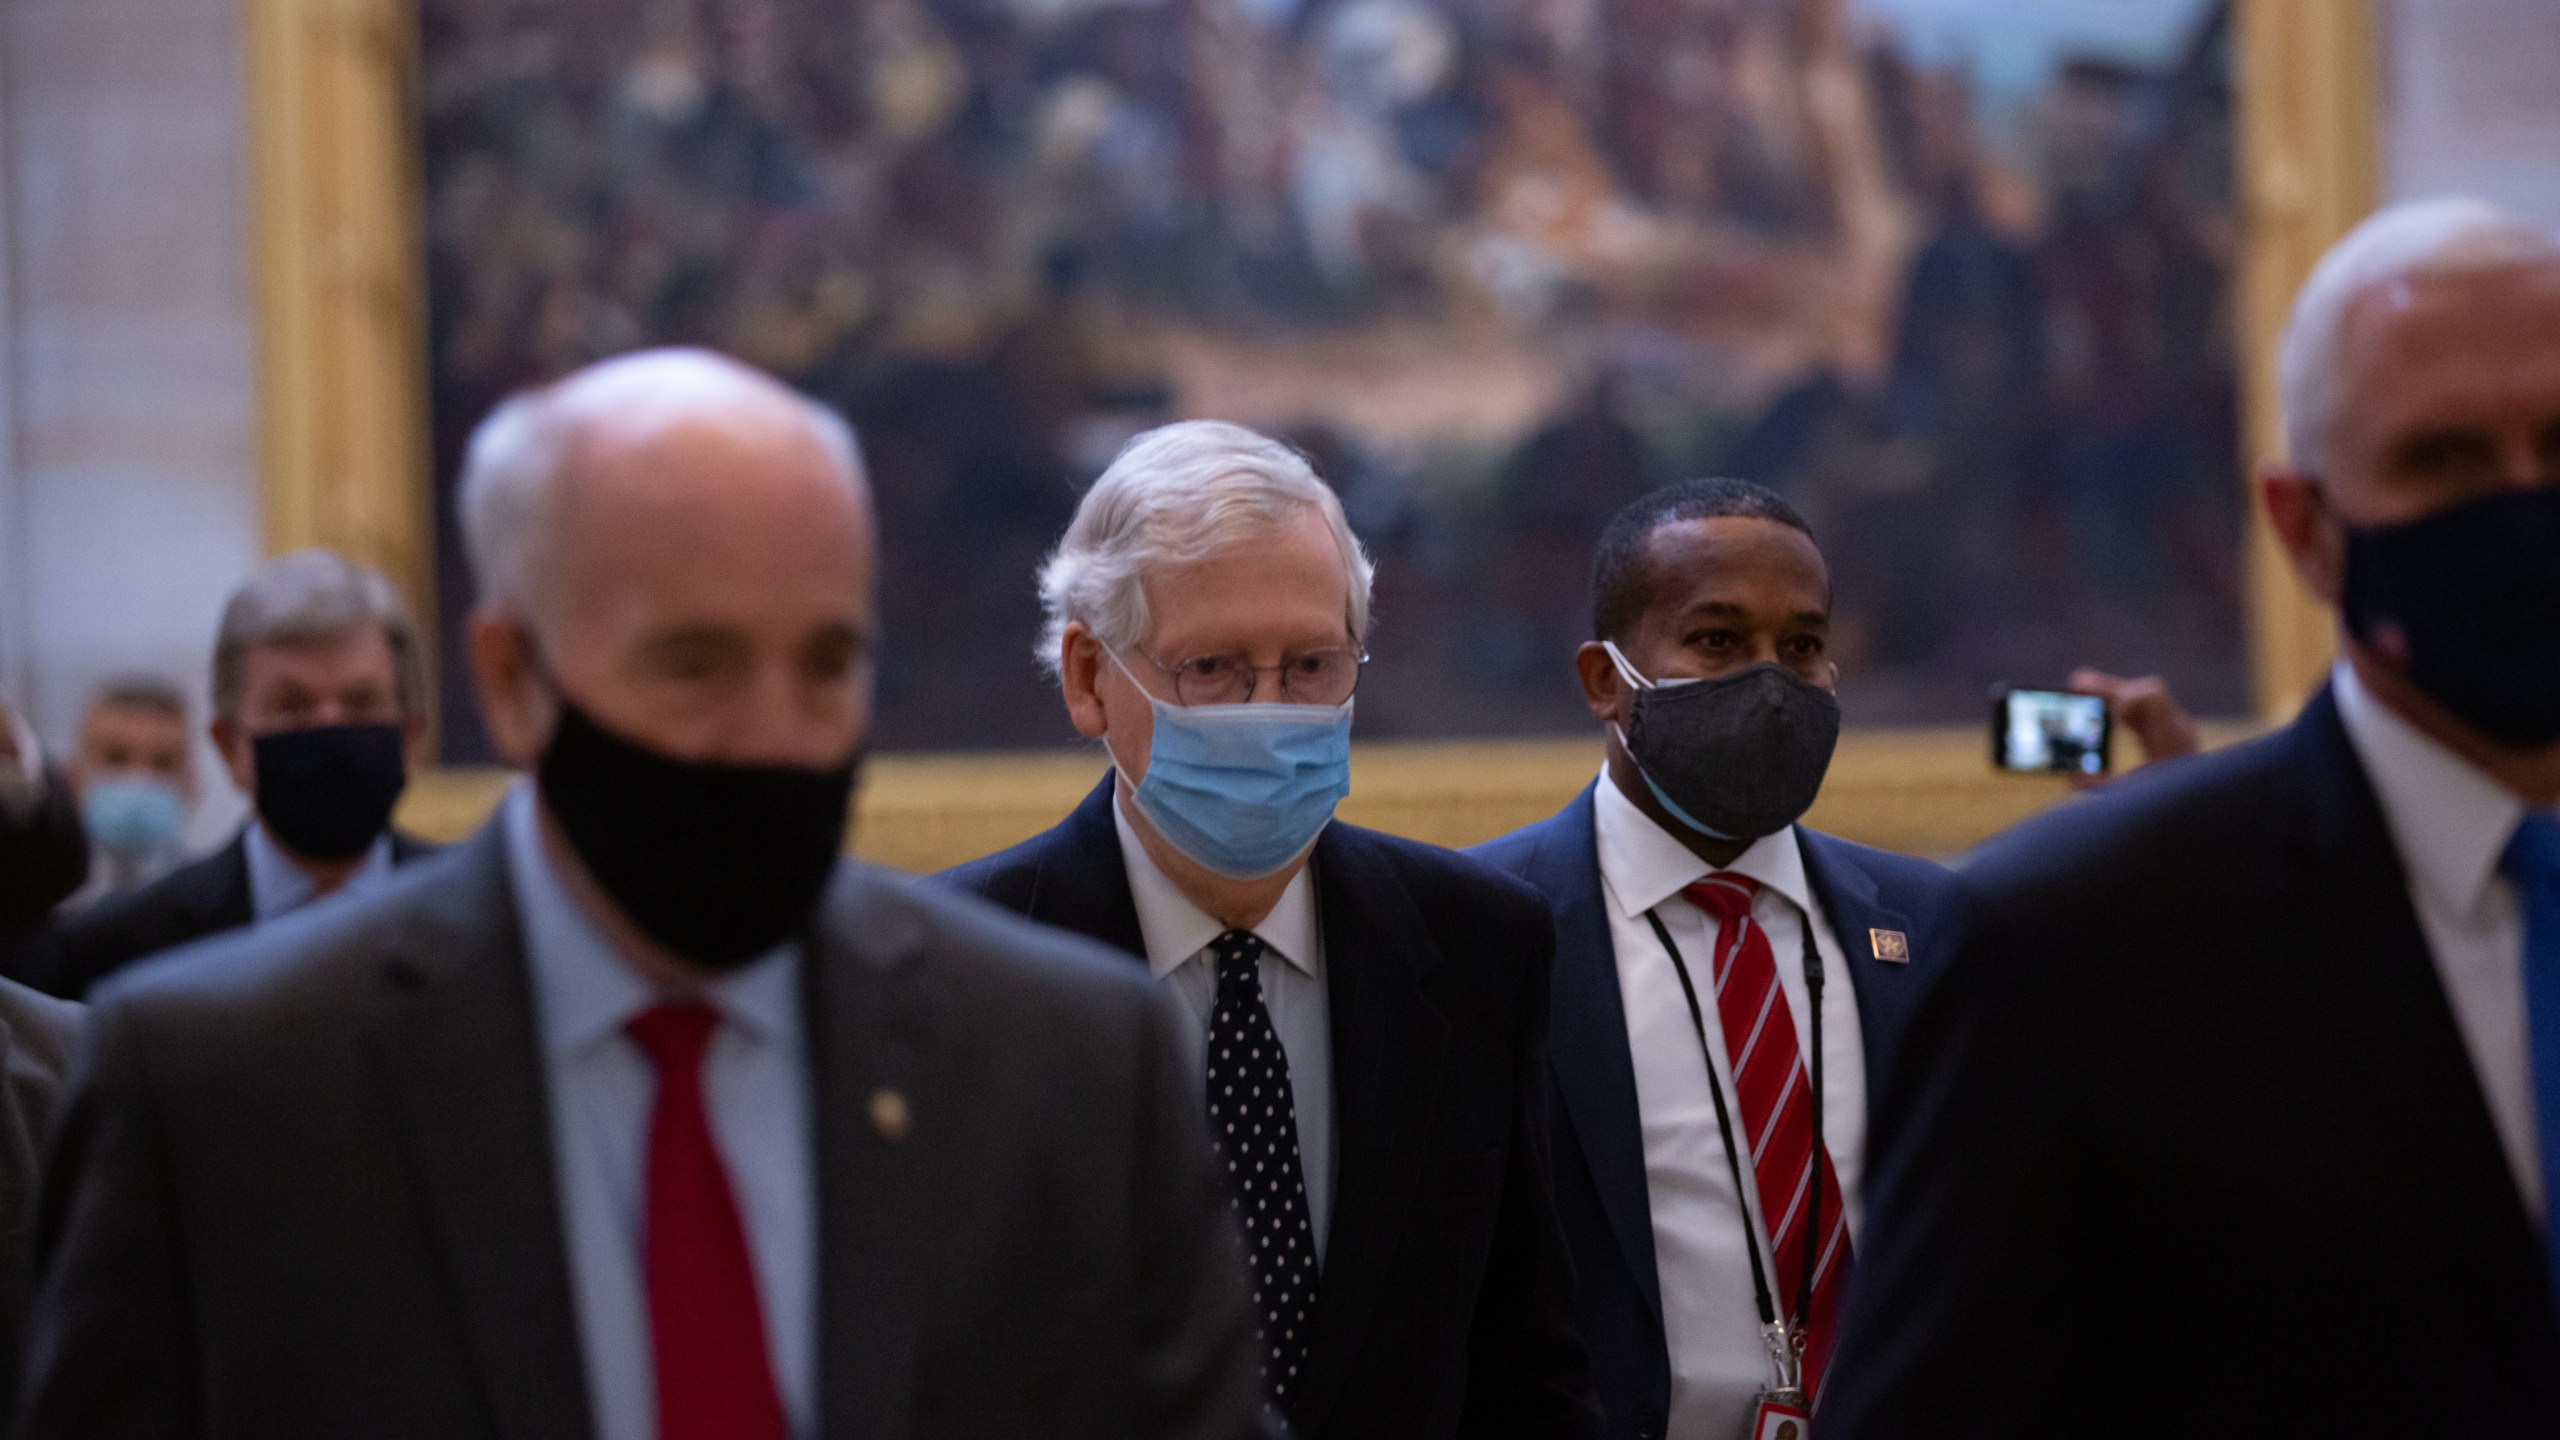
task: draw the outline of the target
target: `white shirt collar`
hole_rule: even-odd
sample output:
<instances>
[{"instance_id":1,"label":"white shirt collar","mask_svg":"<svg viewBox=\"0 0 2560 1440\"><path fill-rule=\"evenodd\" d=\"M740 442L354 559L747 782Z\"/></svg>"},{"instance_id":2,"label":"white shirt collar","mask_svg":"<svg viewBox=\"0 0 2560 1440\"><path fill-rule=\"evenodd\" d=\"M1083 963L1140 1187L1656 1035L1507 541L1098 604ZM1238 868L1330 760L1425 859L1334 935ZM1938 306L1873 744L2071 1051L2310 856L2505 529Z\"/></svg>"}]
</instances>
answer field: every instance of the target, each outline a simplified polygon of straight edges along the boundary
<instances>
[{"instance_id":1,"label":"white shirt collar","mask_svg":"<svg viewBox=\"0 0 2560 1440\"><path fill-rule=\"evenodd\" d=\"M519 781L502 801L502 824L545 1051L557 1060L618 1035L634 1015L665 998L628 966L572 898L542 847L533 786ZM789 942L709 984L700 997L720 1009L723 1020L759 1042L782 1037L794 1020L799 946Z\"/></svg>"},{"instance_id":2,"label":"white shirt collar","mask_svg":"<svg viewBox=\"0 0 2560 1440\"><path fill-rule=\"evenodd\" d=\"M297 909L312 900L316 885L311 875L294 862L265 830L262 822L252 819L244 835L244 851L248 868L253 918L265 922ZM387 832L376 837L361 861L336 894L357 894L389 877L393 867L392 842Z\"/></svg>"},{"instance_id":3,"label":"white shirt collar","mask_svg":"<svg viewBox=\"0 0 2560 1440\"><path fill-rule=\"evenodd\" d=\"M2477 915L2508 844L2528 808L2523 799L2376 699L2343 659L2333 667L2332 682L2342 721L2375 790L2402 862L2422 890L2457 914Z\"/></svg>"},{"instance_id":4,"label":"white shirt collar","mask_svg":"<svg viewBox=\"0 0 2560 1440\"><path fill-rule=\"evenodd\" d=\"M1115 780L1113 816L1152 974L1160 980L1201 952L1228 928L1195 905L1154 862L1123 811ZM1311 865L1301 865L1269 915L1252 931L1273 951L1309 978L1321 978L1319 931Z\"/></svg>"},{"instance_id":5,"label":"white shirt collar","mask_svg":"<svg viewBox=\"0 0 2560 1440\"><path fill-rule=\"evenodd\" d=\"M1642 812L1620 789L1605 764L1595 794L1595 838L1604 885L1623 918L1638 917L1715 870L1680 840ZM1755 841L1723 870L1749 877L1793 903L1801 914L1813 914L1810 889L1795 828L1791 825Z\"/></svg>"}]
</instances>

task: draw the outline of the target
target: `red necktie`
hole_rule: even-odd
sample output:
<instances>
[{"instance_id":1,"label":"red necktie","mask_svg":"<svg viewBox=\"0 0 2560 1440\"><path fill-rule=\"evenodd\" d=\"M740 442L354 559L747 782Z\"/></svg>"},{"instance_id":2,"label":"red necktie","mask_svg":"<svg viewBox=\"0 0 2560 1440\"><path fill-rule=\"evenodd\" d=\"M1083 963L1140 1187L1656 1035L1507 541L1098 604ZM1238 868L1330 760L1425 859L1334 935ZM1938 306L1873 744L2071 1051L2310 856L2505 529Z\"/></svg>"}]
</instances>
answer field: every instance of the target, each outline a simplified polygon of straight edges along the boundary
<instances>
[{"instance_id":1,"label":"red necktie","mask_svg":"<svg viewBox=\"0 0 2560 1440\"><path fill-rule=\"evenodd\" d=\"M1736 1095L1736 1117L1745 1134L1762 1216L1777 1260L1770 1281L1779 1311L1791 1314L1799 1291L1809 1217L1808 1187L1818 1174L1821 1229L1803 1358L1803 1385L1808 1400L1814 1399L1835 1333L1837 1311L1851 1259L1840 1188L1827 1149L1816 1158L1813 1099L1790 1008L1780 984L1767 934L1751 917L1757 881L1719 871L1683 889L1684 896L1718 922L1714 953L1713 989Z\"/></svg>"},{"instance_id":2,"label":"red necktie","mask_svg":"<svg viewBox=\"0 0 2560 1440\"><path fill-rule=\"evenodd\" d=\"M705 1003L656 1005L631 1019L626 1031L656 1067L658 1081L647 1149L644 1266L652 1334L659 1436L664 1440L786 1440L787 1432L768 1355L764 1323L746 1239L726 1173L709 1130L702 1085L702 1062L720 1013Z\"/></svg>"}]
</instances>

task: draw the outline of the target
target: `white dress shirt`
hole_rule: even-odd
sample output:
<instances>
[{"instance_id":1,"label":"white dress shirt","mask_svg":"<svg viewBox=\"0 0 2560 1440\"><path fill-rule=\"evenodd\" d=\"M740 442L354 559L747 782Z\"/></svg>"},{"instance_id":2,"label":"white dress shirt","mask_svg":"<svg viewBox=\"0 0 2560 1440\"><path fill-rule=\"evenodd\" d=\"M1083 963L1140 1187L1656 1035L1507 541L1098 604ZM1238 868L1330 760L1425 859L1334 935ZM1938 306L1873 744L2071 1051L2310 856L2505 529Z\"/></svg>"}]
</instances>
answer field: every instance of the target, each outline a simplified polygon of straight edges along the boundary
<instances>
[{"instance_id":1,"label":"white dress shirt","mask_svg":"<svg viewBox=\"0 0 2560 1440\"><path fill-rule=\"evenodd\" d=\"M1301 867L1267 917L1253 931L1268 947L1258 966L1265 1004L1287 1059L1314 1245L1320 1261L1326 1252L1335 1169L1330 1017L1317 901L1310 867ZM1191 1021L1194 1046L1190 1067L1206 1087L1206 1042L1215 999L1215 965L1207 946L1227 928L1190 901L1151 859L1116 800L1112 811L1152 974L1173 992Z\"/></svg>"},{"instance_id":2,"label":"white dress shirt","mask_svg":"<svg viewBox=\"0 0 2560 1440\"><path fill-rule=\"evenodd\" d=\"M643 1259L647 1130L656 1092L656 1069L623 1028L632 1017L664 998L625 964L570 897L542 849L532 789L520 783L504 801L503 820L511 878L522 921L546 1076L550 1127L570 1278L597 1440L657 1440L654 1367ZM799 987L800 949L787 944L714 982L701 997L722 1013L702 1068L707 1118L745 1229L779 1395L793 1437L816 1436L815 1375L817 1234L809 1072Z\"/></svg>"},{"instance_id":3,"label":"white dress shirt","mask_svg":"<svg viewBox=\"0 0 2560 1440\"><path fill-rule=\"evenodd\" d=\"M1734 1440L1745 1433L1757 1395L1772 1379L1752 1282L1749 1245L1770 1260L1754 1184L1737 1196L1705 1069L1710 1060L1730 1106L1735 1092L1708 975L1719 923L1679 894L1714 868L1635 807L1604 769L1595 798L1596 844L1636 1081L1657 1269L1672 1378L1668 1440ZM1809 915L1825 974L1823 1141L1835 1164L1853 1244L1860 1224L1861 1161L1866 1124L1862 1033L1850 972L1828 920L1813 901L1796 831L1790 827L1752 843L1726 870L1760 882L1752 917L1768 937L1804 1064L1810 1065L1811 1032L1802 951L1804 917ZM1675 969L1644 915L1650 908L1663 919L1699 987L1710 1058L1702 1061L1697 1031ZM1778 1306L1792 1304L1797 1260L1769 1270Z\"/></svg>"},{"instance_id":4,"label":"white dress shirt","mask_svg":"<svg viewBox=\"0 0 2560 1440\"><path fill-rule=\"evenodd\" d=\"M255 819L246 828L244 842L253 917L260 924L302 907L313 899L316 882L284 852ZM387 832L375 839L356 868L329 898L365 893L391 878L393 867L393 846Z\"/></svg>"},{"instance_id":5,"label":"white dress shirt","mask_svg":"<svg viewBox=\"0 0 2560 1440\"><path fill-rule=\"evenodd\" d=\"M2529 1214L2539 1227L2544 1211L2523 971L2524 918L2517 890L2499 871L2501 857L2529 807L2519 796L2385 706L2364 687L2349 663L2334 666L2332 682L2342 721L2376 794L2404 872L2421 929Z\"/></svg>"}]
</instances>

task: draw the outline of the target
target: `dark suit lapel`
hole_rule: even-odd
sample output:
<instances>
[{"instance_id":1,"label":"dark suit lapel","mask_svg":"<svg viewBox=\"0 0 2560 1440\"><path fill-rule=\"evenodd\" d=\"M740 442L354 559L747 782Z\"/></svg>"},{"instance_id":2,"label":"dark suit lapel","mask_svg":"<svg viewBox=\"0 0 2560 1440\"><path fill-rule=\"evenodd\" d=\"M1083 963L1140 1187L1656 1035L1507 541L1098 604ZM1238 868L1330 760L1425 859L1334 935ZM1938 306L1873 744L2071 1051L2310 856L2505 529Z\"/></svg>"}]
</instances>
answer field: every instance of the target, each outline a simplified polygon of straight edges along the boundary
<instances>
[{"instance_id":1,"label":"dark suit lapel","mask_svg":"<svg viewBox=\"0 0 2560 1440\"><path fill-rule=\"evenodd\" d=\"M915 1260L931 1227L921 1208L925 1153L939 1133L933 1121L953 1098L932 1087L925 1065L930 1011L922 966L922 936L903 907L875 901L882 881L855 867L842 867L833 884L805 968L819 1180L820 1316L820 1430L824 1435L893 1440L908 1434L916 1384L917 1310L922 1301Z\"/></svg>"},{"instance_id":2,"label":"dark suit lapel","mask_svg":"<svg viewBox=\"0 0 2560 1440\"><path fill-rule=\"evenodd\" d=\"M246 853L246 834L245 830L216 856L217 863L207 868L204 888L189 898L197 914L197 934L210 934L249 926L254 920L254 902Z\"/></svg>"},{"instance_id":3,"label":"dark suit lapel","mask_svg":"<svg viewBox=\"0 0 2560 1440\"><path fill-rule=\"evenodd\" d=\"M1877 1087L1886 1082L1886 1060L1898 1052L1900 1040L1925 988L1926 970L1912 961L1887 962L1876 953L1882 935L1899 935L1908 948L1938 938L1913 935L1910 919L1881 905L1873 878L1858 865L1846 846L1830 837L1798 827L1799 844L1814 899L1823 910L1844 957L1857 1006L1865 1055L1869 1114L1877 1113Z\"/></svg>"},{"instance_id":4,"label":"dark suit lapel","mask_svg":"<svg viewBox=\"0 0 2560 1440\"><path fill-rule=\"evenodd\" d=\"M994 897L1036 920L1092 938L1143 960L1145 941L1128 881L1114 815L1116 772L1109 772L1068 817L1044 836L1039 859L1018 902L1010 897Z\"/></svg>"},{"instance_id":5,"label":"dark suit lapel","mask_svg":"<svg viewBox=\"0 0 2560 1440\"><path fill-rule=\"evenodd\" d=\"M554 1174L543 1073L519 926L499 830L493 824L467 843L459 883L441 888L436 906L384 967L389 1004L373 1036L401 1142L407 1148L423 1189L499 1433L511 1440L581 1440L592 1433Z\"/></svg>"},{"instance_id":6,"label":"dark suit lapel","mask_svg":"<svg viewBox=\"0 0 2560 1440\"><path fill-rule=\"evenodd\" d=\"M1386 1276L1404 1239L1410 1206L1436 1111L1450 1034L1447 1021L1425 993L1423 978L1443 959L1387 855L1378 853L1366 833L1336 821L1318 842L1312 860L1321 919L1333 1048L1334 1120L1338 1166L1326 1259L1319 1285L1308 1384L1294 1417L1306 1433L1319 1433L1364 1342Z\"/></svg>"},{"instance_id":7,"label":"dark suit lapel","mask_svg":"<svg viewBox=\"0 0 2560 1440\"><path fill-rule=\"evenodd\" d=\"M31 1258L35 1248L35 1177L39 1174L42 1113L28 1115L7 1083L16 1045L14 1027L0 1018L0 1092L0 1258L0 1344L14 1358L24 1344L26 1316L32 1290ZM0 1401L14 1409L17 1396L14 1360L0 1366Z\"/></svg>"},{"instance_id":8,"label":"dark suit lapel","mask_svg":"<svg viewBox=\"0 0 2560 1440\"><path fill-rule=\"evenodd\" d=\"M1557 916L1557 950L1550 995L1549 1056L1557 1087L1620 1252L1658 1324L1662 1315L1638 1097L1610 926L1597 855L1593 791L1588 789L1547 825L1524 876L1547 897Z\"/></svg>"}]
</instances>

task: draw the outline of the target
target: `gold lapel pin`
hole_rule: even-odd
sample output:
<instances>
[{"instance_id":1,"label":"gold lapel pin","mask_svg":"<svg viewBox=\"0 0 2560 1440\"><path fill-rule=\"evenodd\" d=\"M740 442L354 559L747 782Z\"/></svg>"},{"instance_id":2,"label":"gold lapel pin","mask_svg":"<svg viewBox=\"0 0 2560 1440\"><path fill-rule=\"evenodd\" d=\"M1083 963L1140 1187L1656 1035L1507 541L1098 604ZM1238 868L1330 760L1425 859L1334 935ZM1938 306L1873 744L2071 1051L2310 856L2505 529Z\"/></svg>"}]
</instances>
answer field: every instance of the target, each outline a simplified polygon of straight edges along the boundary
<instances>
[{"instance_id":1,"label":"gold lapel pin","mask_svg":"<svg viewBox=\"0 0 2560 1440\"><path fill-rule=\"evenodd\" d=\"M1909 940L1904 932L1890 929L1870 929L1871 951L1877 960L1884 963L1907 964L1911 958Z\"/></svg>"},{"instance_id":2,"label":"gold lapel pin","mask_svg":"<svg viewBox=\"0 0 2560 1440\"><path fill-rule=\"evenodd\" d=\"M912 1131L913 1118L910 1104L903 1092L890 1088L883 1088L873 1092L869 1101L869 1115L876 1131L884 1139L894 1143L905 1140Z\"/></svg>"}]
</instances>

